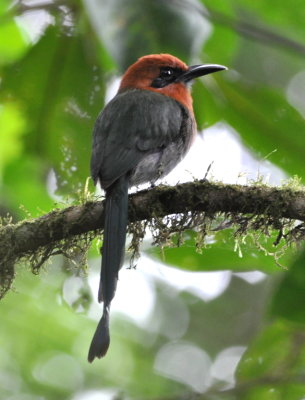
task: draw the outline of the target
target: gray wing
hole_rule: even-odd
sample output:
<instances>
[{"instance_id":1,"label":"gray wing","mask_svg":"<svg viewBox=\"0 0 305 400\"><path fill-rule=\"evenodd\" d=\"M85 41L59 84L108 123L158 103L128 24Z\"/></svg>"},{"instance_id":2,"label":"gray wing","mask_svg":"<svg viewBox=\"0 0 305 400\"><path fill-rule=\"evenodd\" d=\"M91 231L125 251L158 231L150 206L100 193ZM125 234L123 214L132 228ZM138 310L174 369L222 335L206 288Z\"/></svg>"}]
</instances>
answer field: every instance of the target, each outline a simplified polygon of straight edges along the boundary
<instances>
[{"instance_id":1,"label":"gray wing","mask_svg":"<svg viewBox=\"0 0 305 400\"><path fill-rule=\"evenodd\" d=\"M91 166L91 173L95 182L99 179L102 186L106 188L121 176L134 169L137 165L146 155L157 151L176 141L181 129L185 112L182 105L171 98L151 91L134 89L118 94L104 109L99 115L94 127Z\"/></svg>"}]
</instances>

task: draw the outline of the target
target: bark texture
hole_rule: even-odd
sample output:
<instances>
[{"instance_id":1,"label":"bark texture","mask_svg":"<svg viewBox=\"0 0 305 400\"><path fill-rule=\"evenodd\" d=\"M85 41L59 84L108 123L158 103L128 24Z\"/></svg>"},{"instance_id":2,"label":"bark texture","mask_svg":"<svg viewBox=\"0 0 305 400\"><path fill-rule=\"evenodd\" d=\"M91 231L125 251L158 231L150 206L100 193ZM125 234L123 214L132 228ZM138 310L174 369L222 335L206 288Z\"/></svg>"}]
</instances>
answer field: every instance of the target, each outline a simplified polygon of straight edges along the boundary
<instances>
[{"instance_id":1,"label":"bark texture","mask_svg":"<svg viewBox=\"0 0 305 400\"><path fill-rule=\"evenodd\" d=\"M141 221L173 214L198 211L212 214L217 212L260 215L270 216L278 219L283 218L305 221L305 191L295 191L291 189L275 188L263 186L250 186L217 184L204 181L197 181L178 185L174 187L162 186L138 192L129 196L129 222ZM103 229L104 217L104 201L90 201L82 205L69 207L65 209L53 211L37 219L23 221L16 224L10 224L0 228L0 256L14 249L14 257L18 258L41 247L57 241L96 230Z\"/></svg>"}]
</instances>

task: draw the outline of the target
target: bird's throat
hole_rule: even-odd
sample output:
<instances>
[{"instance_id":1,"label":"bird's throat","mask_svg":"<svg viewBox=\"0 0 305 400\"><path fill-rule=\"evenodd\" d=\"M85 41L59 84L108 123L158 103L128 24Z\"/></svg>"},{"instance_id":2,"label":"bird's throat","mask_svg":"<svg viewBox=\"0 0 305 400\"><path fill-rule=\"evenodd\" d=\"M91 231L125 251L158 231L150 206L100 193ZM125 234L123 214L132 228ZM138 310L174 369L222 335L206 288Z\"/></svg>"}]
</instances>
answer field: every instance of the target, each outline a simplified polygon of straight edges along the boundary
<instances>
[{"instance_id":1,"label":"bird's throat","mask_svg":"<svg viewBox=\"0 0 305 400\"><path fill-rule=\"evenodd\" d=\"M158 88L150 87L145 89L149 90L154 91L154 92L168 96L174 99L184 106L185 107L192 113L193 113L193 103L190 91L187 86L183 83L179 82L165 86L164 88Z\"/></svg>"}]
</instances>

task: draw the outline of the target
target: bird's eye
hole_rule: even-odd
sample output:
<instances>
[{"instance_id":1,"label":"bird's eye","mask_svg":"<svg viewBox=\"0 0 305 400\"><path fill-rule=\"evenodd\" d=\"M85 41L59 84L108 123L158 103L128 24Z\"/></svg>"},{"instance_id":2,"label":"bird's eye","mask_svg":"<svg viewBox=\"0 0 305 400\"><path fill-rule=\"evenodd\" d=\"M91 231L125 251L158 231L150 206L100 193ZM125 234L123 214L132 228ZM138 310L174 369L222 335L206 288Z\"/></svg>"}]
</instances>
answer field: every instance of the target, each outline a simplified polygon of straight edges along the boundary
<instances>
[{"instance_id":1,"label":"bird's eye","mask_svg":"<svg viewBox=\"0 0 305 400\"><path fill-rule=\"evenodd\" d=\"M162 77L164 79L171 79L174 75L174 69L169 67L163 67L165 68L161 68L160 73L160 77Z\"/></svg>"},{"instance_id":2,"label":"bird's eye","mask_svg":"<svg viewBox=\"0 0 305 400\"><path fill-rule=\"evenodd\" d=\"M178 72L177 69L176 69L169 67L161 67L160 69L159 76L153 80L151 86L157 88L162 88L172 83L176 80Z\"/></svg>"}]
</instances>

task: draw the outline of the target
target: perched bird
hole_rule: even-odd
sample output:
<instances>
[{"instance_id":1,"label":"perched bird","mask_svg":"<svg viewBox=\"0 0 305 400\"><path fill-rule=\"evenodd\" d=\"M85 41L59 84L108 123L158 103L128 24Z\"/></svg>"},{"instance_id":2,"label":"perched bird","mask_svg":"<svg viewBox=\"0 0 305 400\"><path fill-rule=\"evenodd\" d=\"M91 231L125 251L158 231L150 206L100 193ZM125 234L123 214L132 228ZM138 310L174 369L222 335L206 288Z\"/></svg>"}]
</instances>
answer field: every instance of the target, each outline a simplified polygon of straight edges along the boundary
<instances>
[{"instance_id":1,"label":"perched bird","mask_svg":"<svg viewBox=\"0 0 305 400\"><path fill-rule=\"evenodd\" d=\"M191 145L196 133L196 125L193 112L190 84L194 78L226 69L223 65L214 64L196 65L189 67L179 59L169 54L155 54L142 57L127 69L123 77L117 94L100 113L94 126L91 165L91 172L95 185L98 181L106 193L105 208L104 235L102 251L102 262L98 300L104 303L103 314L92 340L87 361L92 362L95 357L102 358L106 353L110 344L109 325L109 315L110 305L115 293L119 271L123 264L128 216L128 188L146 182L153 182L169 173L184 157Z\"/></svg>"}]
</instances>

